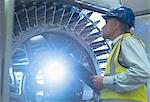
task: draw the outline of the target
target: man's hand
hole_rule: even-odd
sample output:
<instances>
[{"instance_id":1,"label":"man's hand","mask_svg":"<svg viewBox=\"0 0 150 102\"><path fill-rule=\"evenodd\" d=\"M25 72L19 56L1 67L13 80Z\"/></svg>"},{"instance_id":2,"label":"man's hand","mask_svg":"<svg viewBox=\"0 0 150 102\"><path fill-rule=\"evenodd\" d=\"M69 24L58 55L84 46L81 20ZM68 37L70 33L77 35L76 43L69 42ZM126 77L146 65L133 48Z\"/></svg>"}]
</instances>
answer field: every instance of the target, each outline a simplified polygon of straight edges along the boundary
<instances>
[{"instance_id":1,"label":"man's hand","mask_svg":"<svg viewBox=\"0 0 150 102\"><path fill-rule=\"evenodd\" d=\"M103 89L103 78L105 77L101 76L93 75L95 76L91 76L91 79L93 83L94 84L96 89L99 90Z\"/></svg>"}]
</instances>

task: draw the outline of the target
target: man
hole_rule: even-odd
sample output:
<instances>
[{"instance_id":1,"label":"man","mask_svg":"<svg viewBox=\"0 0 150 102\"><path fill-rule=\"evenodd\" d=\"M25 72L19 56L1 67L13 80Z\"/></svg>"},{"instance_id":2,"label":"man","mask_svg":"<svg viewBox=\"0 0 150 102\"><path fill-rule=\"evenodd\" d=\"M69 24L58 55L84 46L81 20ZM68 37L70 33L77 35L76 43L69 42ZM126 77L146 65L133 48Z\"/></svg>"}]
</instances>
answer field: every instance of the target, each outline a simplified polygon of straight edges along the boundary
<instances>
[{"instance_id":1,"label":"man","mask_svg":"<svg viewBox=\"0 0 150 102\"><path fill-rule=\"evenodd\" d=\"M96 89L101 90L100 93L100 102L149 102L147 101L146 90L146 83L150 78L150 65L148 61L144 47L144 43L138 38L132 34L130 32L130 28L135 26L134 25L135 17L132 10L129 8L123 6L116 9L112 10L105 15L103 15L103 17L106 21L106 23L102 29L103 35L103 37L112 40L113 47L108 58L106 66L105 75L103 76L92 76L91 78L96 88Z\"/></svg>"}]
</instances>

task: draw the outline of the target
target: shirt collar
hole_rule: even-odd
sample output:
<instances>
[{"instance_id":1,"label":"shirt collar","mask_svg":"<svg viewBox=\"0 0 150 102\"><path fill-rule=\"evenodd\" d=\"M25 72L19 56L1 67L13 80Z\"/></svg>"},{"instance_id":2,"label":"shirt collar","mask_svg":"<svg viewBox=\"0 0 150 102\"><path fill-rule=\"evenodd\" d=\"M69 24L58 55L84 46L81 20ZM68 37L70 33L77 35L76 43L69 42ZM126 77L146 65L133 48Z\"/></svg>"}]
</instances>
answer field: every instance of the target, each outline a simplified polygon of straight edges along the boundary
<instances>
[{"instance_id":1,"label":"shirt collar","mask_svg":"<svg viewBox=\"0 0 150 102\"><path fill-rule=\"evenodd\" d=\"M118 41L122 38L122 35L120 35L112 41L112 43L114 46L117 42Z\"/></svg>"}]
</instances>

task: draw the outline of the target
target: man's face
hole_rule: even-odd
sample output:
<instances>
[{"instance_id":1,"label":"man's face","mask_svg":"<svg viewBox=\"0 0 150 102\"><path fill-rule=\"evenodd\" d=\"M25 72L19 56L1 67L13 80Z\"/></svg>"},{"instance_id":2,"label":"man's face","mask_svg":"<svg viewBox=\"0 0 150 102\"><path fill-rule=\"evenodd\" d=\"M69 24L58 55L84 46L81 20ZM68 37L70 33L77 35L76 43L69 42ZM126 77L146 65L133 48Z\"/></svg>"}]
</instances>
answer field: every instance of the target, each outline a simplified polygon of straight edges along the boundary
<instances>
[{"instance_id":1,"label":"man's face","mask_svg":"<svg viewBox=\"0 0 150 102\"><path fill-rule=\"evenodd\" d=\"M111 39L112 35L113 37L114 28L113 30L113 25L114 21L113 18L110 18L106 20L106 24L103 26L102 31L102 35L104 38Z\"/></svg>"}]
</instances>

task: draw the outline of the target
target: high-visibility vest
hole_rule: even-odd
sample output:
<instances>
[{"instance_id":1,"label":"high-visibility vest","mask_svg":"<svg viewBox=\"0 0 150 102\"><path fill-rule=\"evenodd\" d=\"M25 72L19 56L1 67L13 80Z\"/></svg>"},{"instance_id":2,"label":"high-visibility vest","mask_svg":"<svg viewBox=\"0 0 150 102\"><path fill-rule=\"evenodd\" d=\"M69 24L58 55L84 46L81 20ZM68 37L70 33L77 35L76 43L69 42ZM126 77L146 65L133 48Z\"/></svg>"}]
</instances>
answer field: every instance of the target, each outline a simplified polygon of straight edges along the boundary
<instances>
[{"instance_id":1,"label":"high-visibility vest","mask_svg":"<svg viewBox=\"0 0 150 102\"><path fill-rule=\"evenodd\" d=\"M117 92L113 90L108 89L104 89L100 91L100 98L103 99L113 99L128 100L140 101L144 102L148 102L147 100L146 91L146 87L147 86L143 85L142 86L136 89L126 92ZM140 39L133 35L129 33L125 33L127 34L123 34L121 39L117 42L110 53L110 54L107 61L105 74L108 75L115 75L113 74L118 73L126 71L129 68L126 68L119 64L121 63L118 62L119 54L120 50L122 41L126 36L130 36L134 38L139 40L142 45L144 46L144 44Z\"/></svg>"}]
</instances>

